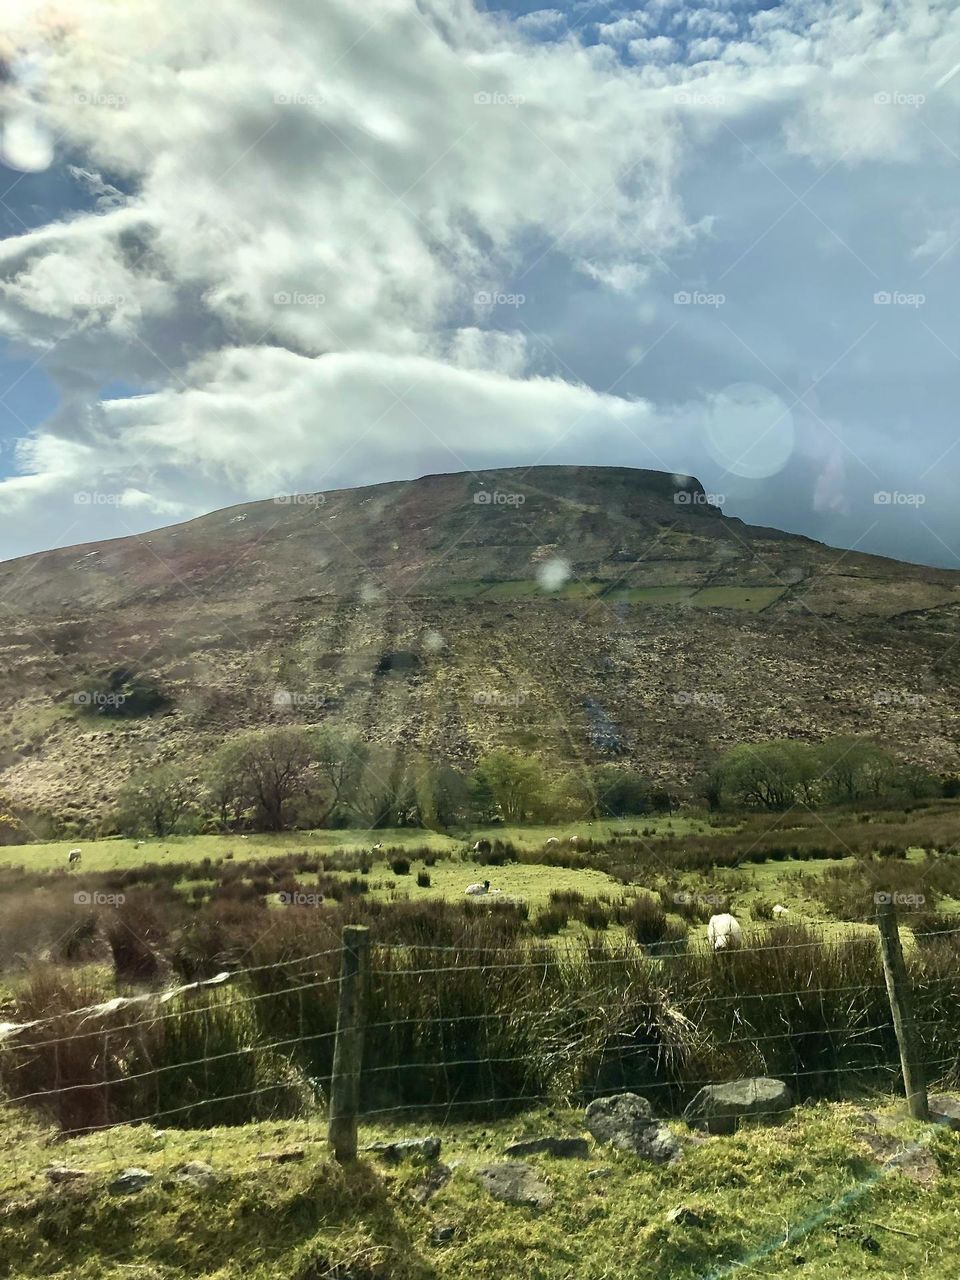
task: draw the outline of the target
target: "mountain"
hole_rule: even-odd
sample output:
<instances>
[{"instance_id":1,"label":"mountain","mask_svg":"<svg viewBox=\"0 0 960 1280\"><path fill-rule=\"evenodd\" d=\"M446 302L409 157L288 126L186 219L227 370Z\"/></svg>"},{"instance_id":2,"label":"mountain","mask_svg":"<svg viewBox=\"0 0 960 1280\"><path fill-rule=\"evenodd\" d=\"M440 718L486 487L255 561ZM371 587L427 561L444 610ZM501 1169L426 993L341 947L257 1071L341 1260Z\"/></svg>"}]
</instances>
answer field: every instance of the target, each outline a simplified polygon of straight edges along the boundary
<instances>
[{"instance_id":1,"label":"mountain","mask_svg":"<svg viewBox=\"0 0 960 1280\"><path fill-rule=\"evenodd\" d=\"M344 720L379 742L464 764L495 743L536 752L558 768L597 758L628 761L673 787L683 787L713 751L734 743L782 736L875 735L942 774L960 769L958 697L960 690L960 574L846 551L722 515L695 479L624 467L536 467L456 474L240 505L144 535L50 551L0 564L3 734L0 738L0 789L20 803L69 815L101 810L133 765L175 758L200 762L230 733L270 722Z\"/></svg>"}]
</instances>

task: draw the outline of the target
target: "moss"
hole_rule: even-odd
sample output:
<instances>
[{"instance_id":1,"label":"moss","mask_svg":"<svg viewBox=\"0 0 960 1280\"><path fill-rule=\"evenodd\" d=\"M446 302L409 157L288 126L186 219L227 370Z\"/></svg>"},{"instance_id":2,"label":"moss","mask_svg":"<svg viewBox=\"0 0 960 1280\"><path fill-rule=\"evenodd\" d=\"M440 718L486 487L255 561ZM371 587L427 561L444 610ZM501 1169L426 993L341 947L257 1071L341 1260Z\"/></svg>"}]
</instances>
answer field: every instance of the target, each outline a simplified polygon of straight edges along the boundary
<instances>
[{"instance_id":1,"label":"moss","mask_svg":"<svg viewBox=\"0 0 960 1280\"><path fill-rule=\"evenodd\" d=\"M940 1168L940 1180L929 1188L881 1171L858 1137L858 1107L846 1104L801 1108L787 1124L687 1146L682 1162L665 1168L645 1167L626 1154L596 1149L588 1161L535 1158L538 1169L554 1190L553 1206L542 1210L500 1204L480 1190L472 1167L498 1158L507 1142L521 1136L580 1130L580 1115L539 1111L496 1126L445 1125L443 1160L459 1163L448 1185L421 1208L409 1193L423 1171L413 1164L393 1168L365 1158L346 1171L328 1161L322 1119L158 1135L147 1126L127 1127L54 1145L51 1134L7 1112L0 1128L0 1276L77 1280L166 1280L183 1276L206 1280L313 1280L334 1275L345 1280L503 1280L610 1280L717 1280L738 1274L770 1279L794 1272L808 1280L922 1273L925 1280L953 1280L957 1217L960 1213L960 1135L900 1122L901 1136L930 1146ZM134 1163L155 1173L155 1182L135 1196L111 1197L106 1185L118 1170ZM173 1169L186 1160L208 1161L221 1177L216 1187L201 1190L175 1180ZM89 1171L82 1183L52 1189L41 1172L53 1161ZM304 1160L287 1164L257 1160L258 1154L296 1145L304 1147ZM456 1228L452 1242L436 1244L434 1229L448 1223ZM667 1216L681 1204L698 1216L699 1225ZM424 1132L435 1126L435 1121L391 1130L389 1136ZM865 1234L877 1239L879 1253L867 1252L860 1241ZM362 1141L388 1135L385 1130L364 1127ZM589 1175L600 1163L610 1171L600 1180Z\"/></svg>"}]
</instances>

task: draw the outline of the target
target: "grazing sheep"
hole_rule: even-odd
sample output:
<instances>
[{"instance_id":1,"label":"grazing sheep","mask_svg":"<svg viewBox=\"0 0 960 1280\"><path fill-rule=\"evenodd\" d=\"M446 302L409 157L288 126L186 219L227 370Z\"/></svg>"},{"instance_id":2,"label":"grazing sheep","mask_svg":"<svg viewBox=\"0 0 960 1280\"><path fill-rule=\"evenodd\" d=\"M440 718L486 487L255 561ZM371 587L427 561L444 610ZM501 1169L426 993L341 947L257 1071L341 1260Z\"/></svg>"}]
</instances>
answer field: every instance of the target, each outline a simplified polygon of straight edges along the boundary
<instances>
[{"instance_id":1,"label":"grazing sheep","mask_svg":"<svg viewBox=\"0 0 960 1280\"><path fill-rule=\"evenodd\" d=\"M772 910L774 916L782 916L788 913L788 908L780 904L775 904Z\"/></svg>"},{"instance_id":2,"label":"grazing sheep","mask_svg":"<svg viewBox=\"0 0 960 1280\"><path fill-rule=\"evenodd\" d=\"M482 854L490 854L492 851L492 846L489 840L482 839L475 842L472 852Z\"/></svg>"},{"instance_id":3,"label":"grazing sheep","mask_svg":"<svg viewBox=\"0 0 960 1280\"><path fill-rule=\"evenodd\" d=\"M568 838L568 844L572 846L577 846L580 842L580 838L575 835Z\"/></svg>"},{"instance_id":4,"label":"grazing sheep","mask_svg":"<svg viewBox=\"0 0 960 1280\"><path fill-rule=\"evenodd\" d=\"M550 837L545 842L545 848L552 848L559 847L560 842L558 838L554 837Z\"/></svg>"},{"instance_id":5,"label":"grazing sheep","mask_svg":"<svg viewBox=\"0 0 960 1280\"><path fill-rule=\"evenodd\" d=\"M381 851L383 847L382 842L378 842L372 846L372 851L377 852Z\"/></svg>"},{"instance_id":6,"label":"grazing sheep","mask_svg":"<svg viewBox=\"0 0 960 1280\"><path fill-rule=\"evenodd\" d=\"M72 848L68 854L68 866L71 866L80 862L82 857L81 849L77 848Z\"/></svg>"},{"instance_id":7,"label":"grazing sheep","mask_svg":"<svg viewBox=\"0 0 960 1280\"><path fill-rule=\"evenodd\" d=\"M486 880L481 883L475 883L468 886L465 891L465 895L476 896L485 895L490 892L490 881Z\"/></svg>"},{"instance_id":8,"label":"grazing sheep","mask_svg":"<svg viewBox=\"0 0 960 1280\"><path fill-rule=\"evenodd\" d=\"M729 913L722 913L711 917L708 923L708 939L711 947L715 952L734 949L739 946L742 936L741 926L734 916Z\"/></svg>"}]
</instances>

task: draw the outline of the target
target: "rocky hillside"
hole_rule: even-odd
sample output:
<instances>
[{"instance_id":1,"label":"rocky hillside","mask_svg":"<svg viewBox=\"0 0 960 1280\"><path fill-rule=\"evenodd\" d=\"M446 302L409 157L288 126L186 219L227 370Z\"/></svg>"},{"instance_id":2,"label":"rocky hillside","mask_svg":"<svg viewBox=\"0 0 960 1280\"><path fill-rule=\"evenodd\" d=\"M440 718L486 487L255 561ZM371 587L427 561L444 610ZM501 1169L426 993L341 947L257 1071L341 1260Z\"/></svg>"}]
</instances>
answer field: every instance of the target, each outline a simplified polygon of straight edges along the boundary
<instances>
[{"instance_id":1,"label":"rocky hillside","mask_svg":"<svg viewBox=\"0 0 960 1280\"><path fill-rule=\"evenodd\" d=\"M558 766L598 758L628 760L671 785L682 785L717 746L785 735L812 739L839 733L871 733L941 772L959 770L960 574L848 552L723 516L694 479L623 468L538 467L453 475L241 505L143 536L52 551L0 565L3 731L0 737L0 788L21 803L63 812L101 809L134 764L172 758L199 761L228 734L258 724L338 718L386 744L465 762L495 743L535 751ZM115 717L110 698L146 712Z\"/></svg>"}]
</instances>

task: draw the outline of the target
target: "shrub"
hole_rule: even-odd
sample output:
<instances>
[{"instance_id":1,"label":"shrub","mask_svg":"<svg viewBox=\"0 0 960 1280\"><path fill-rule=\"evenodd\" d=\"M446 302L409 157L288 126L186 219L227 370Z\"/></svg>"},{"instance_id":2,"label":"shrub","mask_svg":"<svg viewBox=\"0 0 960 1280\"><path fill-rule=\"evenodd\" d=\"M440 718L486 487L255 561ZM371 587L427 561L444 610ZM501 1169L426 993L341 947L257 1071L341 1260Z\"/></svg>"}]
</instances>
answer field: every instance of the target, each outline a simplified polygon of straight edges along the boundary
<instances>
[{"instance_id":1,"label":"shrub","mask_svg":"<svg viewBox=\"0 0 960 1280\"><path fill-rule=\"evenodd\" d=\"M390 865L391 869L395 875L405 875L409 874L410 868L410 859L403 857L396 857L391 860Z\"/></svg>"},{"instance_id":2,"label":"shrub","mask_svg":"<svg viewBox=\"0 0 960 1280\"><path fill-rule=\"evenodd\" d=\"M431 877L429 872L422 871L417 874L417 886L423 888L427 888L431 886Z\"/></svg>"}]
</instances>

